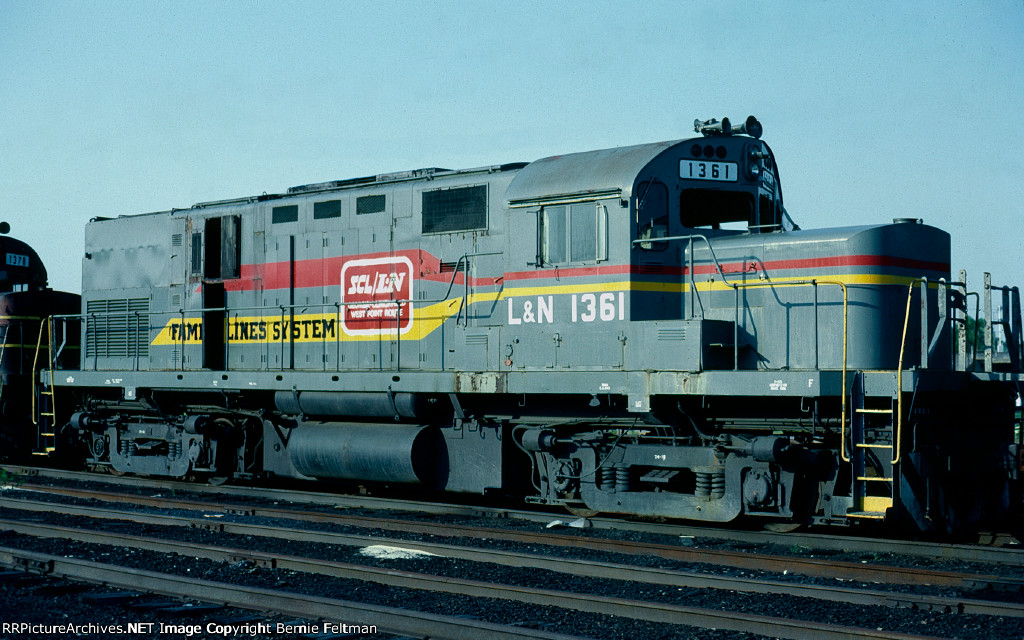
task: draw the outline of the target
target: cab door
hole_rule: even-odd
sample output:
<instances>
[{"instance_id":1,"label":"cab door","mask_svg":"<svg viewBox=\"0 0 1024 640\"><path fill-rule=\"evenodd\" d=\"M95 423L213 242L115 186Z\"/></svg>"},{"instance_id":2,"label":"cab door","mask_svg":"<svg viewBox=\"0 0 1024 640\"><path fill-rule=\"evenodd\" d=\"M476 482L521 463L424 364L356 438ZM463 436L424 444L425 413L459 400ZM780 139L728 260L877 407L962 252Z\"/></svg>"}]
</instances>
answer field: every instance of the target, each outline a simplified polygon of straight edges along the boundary
<instances>
[{"instance_id":1,"label":"cab door","mask_svg":"<svg viewBox=\"0 0 1024 640\"><path fill-rule=\"evenodd\" d=\"M203 368L211 370L222 370L226 368L227 358L227 348L226 337L228 312L225 288L225 280L237 279L240 274L240 241L241 217L236 215L206 218L204 222L202 304Z\"/></svg>"}]
</instances>

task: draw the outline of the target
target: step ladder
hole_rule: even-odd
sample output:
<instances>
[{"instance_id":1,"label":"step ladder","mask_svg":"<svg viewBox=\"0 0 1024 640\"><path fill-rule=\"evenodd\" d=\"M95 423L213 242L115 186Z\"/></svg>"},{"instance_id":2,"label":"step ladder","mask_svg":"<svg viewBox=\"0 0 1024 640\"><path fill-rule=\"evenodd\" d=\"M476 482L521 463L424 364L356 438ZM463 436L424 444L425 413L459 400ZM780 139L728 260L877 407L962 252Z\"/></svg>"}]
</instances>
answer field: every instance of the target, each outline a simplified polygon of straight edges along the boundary
<instances>
[{"instance_id":1,"label":"step ladder","mask_svg":"<svg viewBox=\"0 0 1024 640\"><path fill-rule=\"evenodd\" d=\"M854 378L851 394L851 448L849 454L852 467L852 489L853 505L846 515L851 518L883 520L886 516L886 510L893 506L896 495L896 485L894 481L895 459L894 442L896 427L896 412L900 409L895 398L866 397L863 390L863 375L858 373Z\"/></svg>"},{"instance_id":2,"label":"step ladder","mask_svg":"<svg viewBox=\"0 0 1024 640\"><path fill-rule=\"evenodd\" d=\"M33 361L32 374L32 409L31 416L33 424L36 428L36 444L31 453L37 456L50 456L56 449L56 413L54 389L54 365L52 331L52 318L48 317L41 322ZM40 353L44 348L42 344L44 332L46 333L46 368L48 379L46 384L40 385L38 368Z\"/></svg>"}]
</instances>

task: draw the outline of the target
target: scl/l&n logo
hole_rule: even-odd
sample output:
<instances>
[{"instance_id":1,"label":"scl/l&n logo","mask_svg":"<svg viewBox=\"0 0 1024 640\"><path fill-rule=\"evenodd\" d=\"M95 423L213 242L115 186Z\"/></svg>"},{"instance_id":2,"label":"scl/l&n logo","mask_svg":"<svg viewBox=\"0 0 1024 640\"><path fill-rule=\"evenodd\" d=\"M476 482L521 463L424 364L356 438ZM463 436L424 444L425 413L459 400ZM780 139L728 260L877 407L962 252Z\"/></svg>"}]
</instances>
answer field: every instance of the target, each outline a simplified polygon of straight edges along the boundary
<instances>
[{"instance_id":1,"label":"scl/l&n logo","mask_svg":"<svg viewBox=\"0 0 1024 640\"><path fill-rule=\"evenodd\" d=\"M413 321L413 310L410 302L413 291L413 268L410 259L401 255L381 258L348 260L343 264L341 275L341 326L346 335L358 335L403 334L411 329Z\"/></svg>"}]
</instances>

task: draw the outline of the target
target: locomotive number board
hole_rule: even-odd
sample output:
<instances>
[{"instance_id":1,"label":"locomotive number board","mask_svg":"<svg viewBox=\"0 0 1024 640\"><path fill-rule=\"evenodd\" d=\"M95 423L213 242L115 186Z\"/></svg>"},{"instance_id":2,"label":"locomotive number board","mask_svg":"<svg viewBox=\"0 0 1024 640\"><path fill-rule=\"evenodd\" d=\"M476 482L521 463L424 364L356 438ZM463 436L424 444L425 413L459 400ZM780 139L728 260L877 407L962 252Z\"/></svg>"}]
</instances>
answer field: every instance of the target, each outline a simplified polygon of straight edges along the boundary
<instances>
[{"instance_id":1,"label":"locomotive number board","mask_svg":"<svg viewBox=\"0 0 1024 640\"><path fill-rule=\"evenodd\" d=\"M726 162L712 162L696 160L680 160L680 177L684 179L696 179L722 181L737 181L738 177L738 169L736 163Z\"/></svg>"}]
</instances>

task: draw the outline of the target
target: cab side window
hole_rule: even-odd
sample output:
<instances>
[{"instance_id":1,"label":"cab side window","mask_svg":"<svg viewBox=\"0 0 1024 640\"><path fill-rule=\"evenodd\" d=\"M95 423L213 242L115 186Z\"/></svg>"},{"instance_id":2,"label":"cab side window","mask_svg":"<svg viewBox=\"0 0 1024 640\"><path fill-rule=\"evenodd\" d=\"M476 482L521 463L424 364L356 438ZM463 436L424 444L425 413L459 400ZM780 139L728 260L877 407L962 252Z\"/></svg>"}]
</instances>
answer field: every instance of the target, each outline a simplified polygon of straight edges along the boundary
<instances>
[{"instance_id":1,"label":"cab side window","mask_svg":"<svg viewBox=\"0 0 1024 640\"><path fill-rule=\"evenodd\" d=\"M542 265L552 265L595 262L607 259L607 216L605 207L593 202L577 204L548 206L542 208L539 218L539 235L538 240L540 261Z\"/></svg>"}]
</instances>

